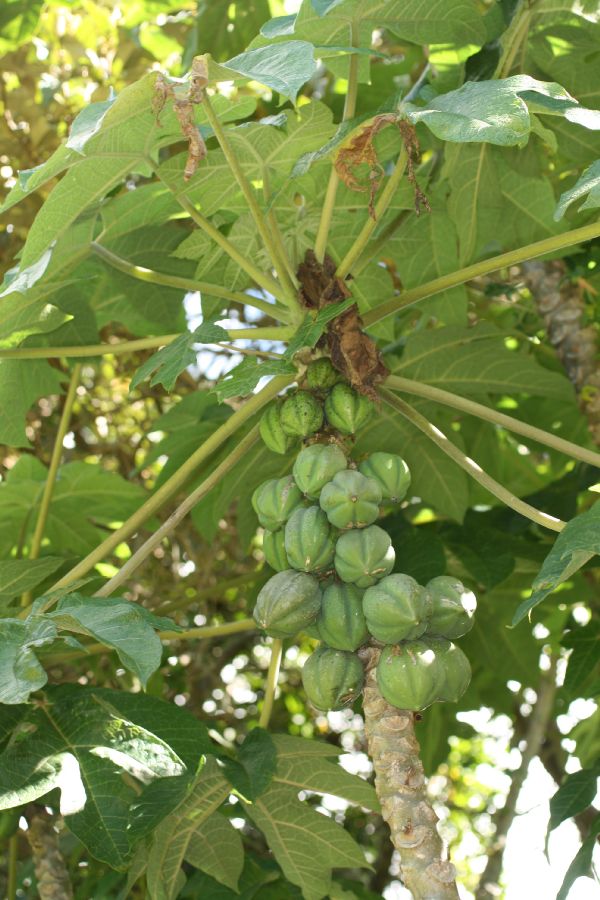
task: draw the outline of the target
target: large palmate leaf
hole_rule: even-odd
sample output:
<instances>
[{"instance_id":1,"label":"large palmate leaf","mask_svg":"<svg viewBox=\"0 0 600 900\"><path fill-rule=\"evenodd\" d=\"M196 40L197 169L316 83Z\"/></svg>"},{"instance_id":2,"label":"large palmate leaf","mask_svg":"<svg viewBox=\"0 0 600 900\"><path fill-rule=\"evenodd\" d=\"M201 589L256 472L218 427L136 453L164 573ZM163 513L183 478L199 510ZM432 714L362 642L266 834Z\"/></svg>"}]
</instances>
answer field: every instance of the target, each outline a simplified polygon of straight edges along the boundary
<instances>
[{"instance_id":1,"label":"large palmate leaf","mask_svg":"<svg viewBox=\"0 0 600 900\"><path fill-rule=\"evenodd\" d=\"M30 406L40 397L62 392L62 377L60 372L50 366L44 360L31 360L5 359L0 361L0 442L13 447L24 447L30 445L25 430L25 415Z\"/></svg>"},{"instance_id":2,"label":"large palmate leaf","mask_svg":"<svg viewBox=\"0 0 600 900\"><path fill-rule=\"evenodd\" d=\"M289 881L301 887L305 900L317 900L330 894L332 868L366 866L362 851L347 832L297 799L298 790L332 793L351 802L377 808L377 802L372 788L356 776L352 776L328 760L339 753L339 748L277 734L274 739L278 752L277 770L269 788L259 796L253 804L245 806L247 813L263 832L272 851Z\"/></svg>"},{"instance_id":3,"label":"large palmate leaf","mask_svg":"<svg viewBox=\"0 0 600 900\"><path fill-rule=\"evenodd\" d=\"M563 686L565 691L571 696L587 696L597 691L598 664L600 660L600 624L593 618L586 626L574 628L567 632L561 643L565 647L571 650L568 660L568 665Z\"/></svg>"},{"instance_id":4,"label":"large palmate leaf","mask_svg":"<svg viewBox=\"0 0 600 900\"><path fill-rule=\"evenodd\" d=\"M103 539L106 530L97 527L125 520L144 500L144 491L137 485L126 481L118 475L84 462L72 462L59 468L46 524L45 535L53 552L71 556L86 553ZM33 530L47 474L46 468L32 457L22 457L0 485L0 534L5 546L10 547L17 541L24 526L23 539L27 545Z\"/></svg>"},{"instance_id":5,"label":"large palmate leaf","mask_svg":"<svg viewBox=\"0 0 600 900\"><path fill-rule=\"evenodd\" d=\"M149 677L159 666L162 654L162 644L154 629L179 630L171 620L155 616L142 606L120 598L97 598L70 594L60 599L54 611L44 614L46 598L41 597L34 604L31 614L24 620L13 618L0 619L0 632L2 636L0 647L0 666L3 674L0 691L0 703L24 703L33 691L39 690L46 682L47 676L34 651L70 633L89 636L116 650L122 664L137 676L145 687ZM79 647L79 642L67 639Z\"/></svg>"},{"instance_id":6,"label":"large palmate leaf","mask_svg":"<svg viewBox=\"0 0 600 900\"><path fill-rule=\"evenodd\" d=\"M585 197L584 201L578 208L578 212L587 209L594 209L600 207L600 160L597 160L584 171L573 187L561 194L554 215L555 220L561 220L571 204Z\"/></svg>"},{"instance_id":7,"label":"large palmate leaf","mask_svg":"<svg viewBox=\"0 0 600 900\"><path fill-rule=\"evenodd\" d=\"M217 343L228 340L228 333L224 329L212 322L204 322L192 332L183 333L171 343L154 354L135 372L130 385L130 390L134 390L140 383L149 378L151 386L162 384L168 392L172 391L179 376L188 367L196 362L197 355L193 345L204 343Z\"/></svg>"},{"instance_id":8,"label":"large palmate leaf","mask_svg":"<svg viewBox=\"0 0 600 900\"><path fill-rule=\"evenodd\" d=\"M582 108L568 92L558 84L541 82L526 75L518 75L509 78L475 82L469 81L457 90L434 97L423 110L409 103L404 107L408 118L414 125L422 121L439 138L446 141L462 142L486 142L503 146L522 146L527 142L532 125L530 111L562 116L592 129L600 128L600 113Z\"/></svg>"},{"instance_id":9,"label":"large palmate leaf","mask_svg":"<svg viewBox=\"0 0 600 900\"><path fill-rule=\"evenodd\" d=\"M350 32L352 24L361 29L362 45L368 45L372 29L386 27L402 38L417 43L436 43L456 41L462 44L481 44L486 38L482 20L475 3L470 0L374 0L365 3L360 0L347 0L338 4L329 4L324 17L309 0L304 0L295 22L294 35L304 37L317 45L336 46L347 46L351 44Z\"/></svg>"},{"instance_id":10,"label":"large palmate leaf","mask_svg":"<svg viewBox=\"0 0 600 900\"><path fill-rule=\"evenodd\" d=\"M171 105L167 103L158 118L152 107L157 77L157 73L150 73L122 91L100 121L98 129L85 143L83 160L78 152L69 161L69 169L51 193L32 225L21 257L21 266L26 267L34 263L52 242L60 238L80 214L101 200L130 173L148 174L155 161L157 151L162 147L181 139L181 129ZM215 99L215 111L227 121L227 108L232 105L224 98L220 96ZM207 124L206 116L200 106L195 106L197 124ZM240 113L245 116L254 103L250 101L237 108L233 118Z\"/></svg>"},{"instance_id":11,"label":"large palmate leaf","mask_svg":"<svg viewBox=\"0 0 600 900\"><path fill-rule=\"evenodd\" d=\"M178 626L168 618L155 616L143 606L121 598L99 598L70 594L60 599L54 610L42 617L55 624L59 630L90 636L116 651L123 665L135 674L145 686L149 677L159 666L162 654L162 645L155 629L178 630ZM34 604L33 616L37 608ZM39 603L44 604L41 597Z\"/></svg>"},{"instance_id":12,"label":"large palmate leaf","mask_svg":"<svg viewBox=\"0 0 600 900\"><path fill-rule=\"evenodd\" d=\"M134 697L111 690L63 686L49 690L46 702L34 707L24 708L16 739L0 755L0 808L7 809L35 800L57 787L61 793L61 808L67 825L95 857L116 868L124 866L129 853L127 826L130 805L137 793L121 779L120 772L125 771L143 785L154 779L181 775L189 771L183 755L190 759L190 742L197 747L196 765L207 741L204 727L185 711L171 704L139 694Z\"/></svg>"},{"instance_id":13,"label":"large palmate leaf","mask_svg":"<svg viewBox=\"0 0 600 900\"><path fill-rule=\"evenodd\" d=\"M383 403L370 421L361 431L356 447L357 454L382 450L397 453L405 459L411 472L411 492L442 514L461 522L469 503L469 486L466 473L423 434L388 406ZM452 439L460 444L461 437L452 431L449 417L426 405L414 404Z\"/></svg>"},{"instance_id":14,"label":"large palmate leaf","mask_svg":"<svg viewBox=\"0 0 600 900\"><path fill-rule=\"evenodd\" d=\"M37 658L33 650L53 642L58 637L55 625L42 617L35 616L25 621L17 619L0 619L0 703L13 704L23 704L29 697L30 693L39 689L46 683L47 675Z\"/></svg>"},{"instance_id":15,"label":"large palmate leaf","mask_svg":"<svg viewBox=\"0 0 600 900\"><path fill-rule=\"evenodd\" d=\"M178 805L153 832L145 850L141 850L146 866L147 889L151 900L170 900L178 895L185 880L180 867L190 853L192 864L228 884L235 886L243 863L240 838L231 826L220 819L212 820L231 791L231 787L214 761L209 759L195 781L191 782ZM212 831L218 836L218 844L204 855L200 850L203 840L208 840Z\"/></svg>"},{"instance_id":16,"label":"large palmate leaf","mask_svg":"<svg viewBox=\"0 0 600 900\"><path fill-rule=\"evenodd\" d=\"M540 366L528 352L508 350L503 334L490 324L480 323L472 328L450 326L435 330L416 332L408 337L403 357L391 367L394 374L437 385L451 391L470 394L499 393L503 394L522 393L568 401L572 396L572 389L567 379Z\"/></svg>"},{"instance_id":17,"label":"large palmate leaf","mask_svg":"<svg viewBox=\"0 0 600 900\"><path fill-rule=\"evenodd\" d=\"M35 588L64 564L64 558L48 556L40 559L6 559L0 560L0 601L6 601L18 596Z\"/></svg>"},{"instance_id":18,"label":"large palmate leaf","mask_svg":"<svg viewBox=\"0 0 600 900\"><path fill-rule=\"evenodd\" d=\"M571 520L557 538L533 584L533 592L530 598L521 603L514 616L513 624L517 624L537 605L575 573L595 555L600 553L600 503L596 503L590 509Z\"/></svg>"},{"instance_id":19,"label":"large palmate leaf","mask_svg":"<svg viewBox=\"0 0 600 900\"><path fill-rule=\"evenodd\" d=\"M445 149L444 173L451 189L448 201L448 210L455 224L459 238L459 260L463 266L484 254L507 250L551 236L560 230L553 220L555 197L551 184L538 168L532 173L524 170L524 151L501 150L484 143L461 145L448 145ZM518 154L509 166L510 153Z\"/></svg>"},{"instance_id":20,"label":"large palmate leaf","mask_svg":"<svg viewBox=\"0 0 600 900\"><path fill-rule=\"evenodd\" d=\"M314 56L315 49L310 42L299 40L291 40L282 43L250 50L228 60L223 66L269 87L295 102L299 90L309 80L316 70L317 65Z\"/></svg>"}]
</instances>

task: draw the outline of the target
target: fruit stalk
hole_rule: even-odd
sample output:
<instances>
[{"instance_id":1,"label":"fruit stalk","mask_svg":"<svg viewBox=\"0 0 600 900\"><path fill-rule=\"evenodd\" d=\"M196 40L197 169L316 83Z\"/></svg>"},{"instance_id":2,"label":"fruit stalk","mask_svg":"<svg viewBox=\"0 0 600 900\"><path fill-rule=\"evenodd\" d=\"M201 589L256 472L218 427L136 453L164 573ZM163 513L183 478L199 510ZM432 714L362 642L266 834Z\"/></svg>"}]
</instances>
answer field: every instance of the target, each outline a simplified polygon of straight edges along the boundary
<instances>
[{"instance_id":1,"label":"fruit stalk","mask_svg":"<svg viewBox=\"0 0 600 900\"><path fill-rule=\"evenodd\" d=\"M374 647L366 647L358 652L365 665L366 675L363 702L368 750L374 766L376 791L381 804L383 817L390 828L392 842L400 855L401 874L403 883L412 893L415 900L458 900L454 866L445 857L443 843L437 831L437 816L427 798L425 777L419 754L420 748L414 732L414 712L394 708L381 696L376 679L376 665L381 651Z\"/></svg>"}]
</instances>

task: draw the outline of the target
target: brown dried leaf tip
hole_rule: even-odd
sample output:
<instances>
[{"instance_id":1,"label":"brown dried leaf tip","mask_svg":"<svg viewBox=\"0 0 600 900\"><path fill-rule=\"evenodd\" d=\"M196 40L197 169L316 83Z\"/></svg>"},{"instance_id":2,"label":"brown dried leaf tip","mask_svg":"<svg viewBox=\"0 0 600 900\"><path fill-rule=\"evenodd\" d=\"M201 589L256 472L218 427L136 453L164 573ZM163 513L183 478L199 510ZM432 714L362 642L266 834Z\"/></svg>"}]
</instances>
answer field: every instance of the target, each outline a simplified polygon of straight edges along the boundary
<instances>
[{"instance_id":1,"label":"brown dried leaf tip","mask_svg":"<svg viewBox=\"0 0 600 900\"><path fill-rule=\"evenodd\" d=\"M334 158L334 166L340 178L349 189L360 192L369 192L369 215L375 220L375 198L385 171L379 160L373 143L376 135L388 125L394 125L399 129L407 154L407 176L415 191L415 211L418 216L423 208L430 212L428 200L418 185L415 174L415 163L419 160L420 148L414 127L407 120L399 119L396 113L379 114L365 124L359 132L340 148ZM363 163L369 166L368 185L362 184L358 179L354 170Z\"/></svg>"},{"instance_id":2,"label":"brown dried leaf tip","mask_svg":"<svg viewBox=\"0 0 600 900\"><path fill-rule=\"evenodd\" d=\"M188 181L195 173L201 160L206 156L206 145L195 123L194 114L194 106L202 102L204 89L208 81L208 71L206 59L202 56L194 57L189 81L182 94L180 87L167 81L161 73L157 77L152 105L158 126L160 127L160 115L168 98L172 99L174 112L178 120L183 136L188 140L188 155L184 170L184 180Z\"/></svg>"},{"instance_id":3,"label":"brown dried leaf tip","mask_svg":"<svg viewBox=\"0 0 600 900\"><path fill-rule=\"evenodd\" d=\"M319 343L328 347L333 364L356 390L373 400L377 400L375 385L384 380L388 373L376 344L362 329L362 320L355 305L329 323L327 331ZM304 262L299 266L297 275L300 282L300 297L303 305L316 311L330 304L343 301L352 295L346 282L336 276L336 266L331 257L326 256L322 265L318 262L313 251L308 250Z\"/></svg>"},{"instance_id":4,"label":"brown dried leaf tip","mask_svg":"<svg viewBox=\"0 0 600 900\"><path fill-rule=\"evenodd\" d=\"M334 166L340 178L349 189L359 192L369 192L369 215L375 220L374 200L385 171L379 161L373 142L377 133L390 124L396 124L397 118L394 113L377 115L367 123L348 143L340 148L334 158ZM368 185L361 184L353 170L362 164L369 165Z\"/></svg>"},{"instance_id":5,"label":"brown dried leaf tip","mask_svg":"<svg viewBox=\"0 0 600 900\"><path fill-rule=\"evenodd\" d=\"M415 163L420 159L420 148L415 129L407 120L399 120L398 125L407 154L407 175L408 179L413 186L415 194L415 214L420 215L422 206L427 212L431 211L430 205L426 196L419 186L415 174Z\"/></svg>"}]
</instances>

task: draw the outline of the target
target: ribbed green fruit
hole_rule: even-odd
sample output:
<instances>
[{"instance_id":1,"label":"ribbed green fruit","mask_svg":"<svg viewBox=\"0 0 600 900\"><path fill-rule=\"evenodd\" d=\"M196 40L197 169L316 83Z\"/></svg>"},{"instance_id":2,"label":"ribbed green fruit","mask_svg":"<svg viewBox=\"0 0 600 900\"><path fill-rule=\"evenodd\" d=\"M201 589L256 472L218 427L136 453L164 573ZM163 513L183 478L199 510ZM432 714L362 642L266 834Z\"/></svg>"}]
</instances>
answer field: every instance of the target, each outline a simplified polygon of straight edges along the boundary
<instances>
[{"instance_id":1,"label":"ribbed green fruit","mask_svg":"<svg viewBox=\"0 0 600 900\"><path fill-rule=\"evenodd\" d=\"M302 671L302 681L309 700L317 708L323 710L339 710L353 703L362 690L364 677L362 664L355 654L320 646L307 660Z\"/></svg>"},{"instance_id":2,"label":"ribbed green fruit","mask_svg":"<svg viewBox=\"0 0 600 900\"><path fill-rule=\"evenodd\" d=\"M321 571L332 566L335 547L335 536L324 512L317 505L306 508L299 508L293 513L285 527L285 550L291 566L295 569L308 572Z\"/></svg>"},{"instance_id":3,"label":"ribbed green fruit","mask_svg":"<svg viewBox=\"0 0 600 900\"><path fill-rule=\"evenodd\" d=\"M270 567L276 571L280 572L291 568L285 549L285 536L283 530L274 531L265 530L263 538L263 551L266 561Z\"/></svg>"},{"instance_id":4,"label":"ribbed green fruit","mask_svg":"<svg viewBox=\"0 0 600 900\"><path fill-rule=\"evenodd\" d=\"M335 526L342 529L354 527L361 528L373 523L378 516L382 497L380 487L374 479L368 478L355 470L347 469L337 473L330 482L323 487L319 500L321 507L325 512L330 522Z\"/></svg>"},{"instance_id":5,"label":"ribbed green fruit","mask_svg":"<svg viewBox=\"0 0 600 900\"><path fill-rule=\"evenodd\" d=\"M321 591L317 579L308 574L289 569L276 574L265 583L258 595L253 615L258 625L270 635L277 638L284 638L295 634L314 622L320 610L321 602Z\"/></svg>"},{"instance_id":6,"label":"ribbed green fruit","mask_svg":"<svg viewBox=\"0 0 600 900\"><path fill-rule=\"evenodd\" d=\"M461 649L452 642L442 639L429 639L428 643L434 647L437 657L443 666L444 675L438 690L438 700L457 702L467 689L470 683L472 671L468 658Z\"/></svg>"},{"instance_id":7,"label":"ribbed green fruit","mask_svg":"<svg viewBox=\"0 0 600 900\"><path fill-rule=\"evenodd\" d=\"M304 501L303 496L291 475L283 478L268 480L257 487L252 496L252 505L262 526L272 531L277 531L287 522L291 515Z\"/></svg>"},{"instance_id":8,"label":"ribbed green fruit","mask_svg":"<svg viewBox=\"0 0 600 900\"><path fill-rule=\"evenodd\" d=\"M382 651L377 667L377 682L382 695L387 702L400 709L412 710L416 711L425 709L439 698L445 676L445 667L434 647L425 641L411 641L385 647Z\"/></svg>"},{"instance_id":9,"label":"ribbed green fruit","mask_svg":"<svg viewBox=\"0 0 600 900\"><path fill-rule=\"evenodd\" d=\"M339 383L333 387L325 402L325 411L328 422L332 427L345 434L355 434L370 418L374 411L374 406L368 398L359 394L348 385L344 383Z\"/></svg>"},{"instance_id":10,"label":"ribbed green fruit","mask_svg":"<svg viewBox=\"0 0 600 900\"><path fill-rule=\"evenodd\" d=\"M305 437L319 430L323 423L323 410L320 403L312 394L305 391L300 391L288 397L283 403L280 414L280 423L283 430L287 435L295 437Z\"/></svg>"},{"instance_id":11,"label":"ribbed green fruit","mask_svg":"<svg viewBox=\"0 0 600 900\"><path fill-rule=\"evenodd\" d=\"M312 390L328 390L334 386L342 377L340 372L334 368L329 358L323 357L313 361L307 366L306 377L308 387Z\"/></svg>"},{"instance_id":12,"label":"ribbed green fruit","mask_svg":"<svg viewBox=\"0 0 600 900\"><path fill-rule=\"evenodd\" d=\"M362 604L362 591L353 585L348 584L332 583L323 592L321 610L316 624L320 638L330 647L340 650L351 651L355 650L367 640L369 635L367 629Z\"/></svg>"},{"instance_id":13,"label":"ribbed green fruit","mask_svg":"<svg viewBox=\"0 0 600 900\"><path fill-rule=\"evenodd\" d=\"M452 640L460 637L467 633L474 625L474 613L477 605L475 596L472 592L467 590L461 582L450 576L438 576L427 583L426 590L432 601L432 611L427 630L428 635L439 636Z\"/></svg>"},{"instance_id":14,"label":"ribbed green fruit","mask_svg":"<svg viewBox=\"0 0 600 900\"><path fill-rule=\"evenodd\" d=\"M363 474L376 480L381 487L383 499L393 503L399 503L405 496L411 483L411 476L407 464L399 455L382 452L375 452L359 464L359 471Z\"/></svg>"},{"instance_id":15,"label":"ribbed green fruit","mask_svg":"<svg viewBox=\"0 0 600 900\"><path fill-rule=\"evenodd\" d=\"M393 574L383 578L376 584L366 590L363 599L363 608L369 631L374 638L387 644L393 644L406 640L414 640L420 637L425 631L431 610L431 599L425 590L410 576L403 574Z\"/></svg>"},{"instance_id":16,"label":"ribbed green fruit","mask_svg":"<svg viewBox=\"0 0 600 900\"><path fill-rule=\"evenodd\" d=\"M281 403L277 402L269 405L263 414L260 421L259 428L261 437L267 448L276 453L281 454L285 454L290 450L295 440L283 431L280 420Z\"/></svg>"},{"instance_id":17,"label":"ribbed green fruit","mask_svg":"<svg viewBox=\"0 0 600 900\"><path fill-rule=\"evenodd\" d=\"M336 445L314 444L301 450L297 457L293 467L293 476L300 490L312 499L316 499L325 485L339 472L347 467L347 460L343 451Z\"/></svg>"},{"instance_id":18,"label":"ribbed green fruit","mask_svg":"<svg viewBox=\"0 0 600 900\"><path fill-rule=\"evenodd\" d=\"M395 551L391 544L391 540L386 531L375 525L371 525L363 529L356 529L342 534L338 539L335 551L335 568L342 581L355 584L359 587L368 587L372 585L379 579L390 573L393 567L395 559Z\"/></svg>"}]
</instances>

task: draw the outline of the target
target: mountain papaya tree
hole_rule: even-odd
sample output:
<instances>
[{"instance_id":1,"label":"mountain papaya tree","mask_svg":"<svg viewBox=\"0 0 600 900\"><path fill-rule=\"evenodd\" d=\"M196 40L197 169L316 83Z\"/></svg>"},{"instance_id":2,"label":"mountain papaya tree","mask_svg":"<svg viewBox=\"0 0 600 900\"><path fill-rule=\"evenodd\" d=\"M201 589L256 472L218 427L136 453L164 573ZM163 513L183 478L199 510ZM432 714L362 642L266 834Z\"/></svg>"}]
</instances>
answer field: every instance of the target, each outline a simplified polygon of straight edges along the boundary
<instances>
[{"instance_id":1,"label":"mountain papaya tree","mask_svg":"<svg viewBox=\"0 0 600 900\"><path fill-rule=\"evenodd\" d=\"M392 897L395 879L417 900L503 897L503 851L530 763L536 758L554 784L548 832L572 817L579 839L555 888L564 899L577 879L590 873L600 820L592 804L598 772L598 576L592 563L600 550L600 370L596 354L600 220L600 9L597 3L544 0L304 0L295 4L199 2L96 4L97 27L106 29L105 57L85 29L87 12L41 2L9 4L0 48L8 60L1 101L14 144L2 158L10 173L1 211L12 253L0 294L0 724L0 844L7 897L356 898ZM97 85L58 128L43 159L22 159L16 134L32 130L13 108L28 52L43 62L70 27L78 79ZM499 720L521 763L514 770L490 756L484 723ZM475 778L489 764L507 774L504 796ZM136 47L135 65L118 68L119 49ZM89 70L103 59L110 77Z\"/></svg>"}]
</instances>

